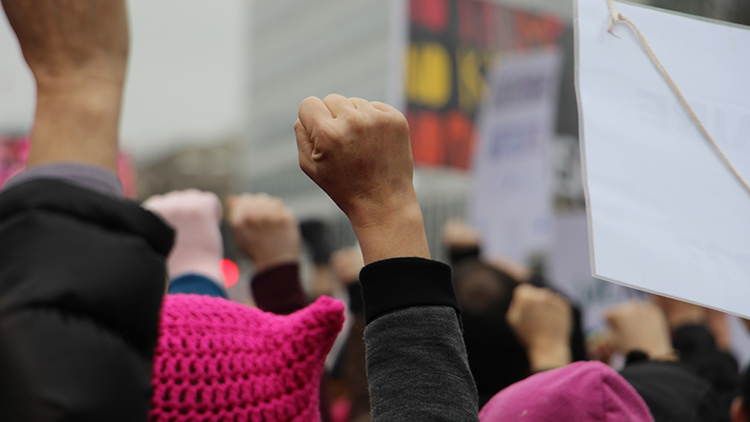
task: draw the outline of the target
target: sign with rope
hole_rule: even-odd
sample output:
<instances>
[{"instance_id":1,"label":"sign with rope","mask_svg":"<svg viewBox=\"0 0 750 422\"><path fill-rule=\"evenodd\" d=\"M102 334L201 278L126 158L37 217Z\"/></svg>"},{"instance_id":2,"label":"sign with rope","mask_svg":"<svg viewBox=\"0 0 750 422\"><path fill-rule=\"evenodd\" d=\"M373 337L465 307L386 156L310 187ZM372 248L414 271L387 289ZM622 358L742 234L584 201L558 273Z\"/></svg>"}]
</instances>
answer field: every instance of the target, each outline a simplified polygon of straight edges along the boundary
<instances>
[{"instance_id":1,"label":"sign with rope","mask_svg":"<svg viewBox=\"0 0 750 422\"><path fill-rule=\"evenodd\" d=\"M576 24L577 84L582 149L582 159L587 205L592 273L596 277L744 316L750 316L750 197L750 97L747 75L750 68L750 29L609 0L578 0Z\"/></svg>"}]
</instances>

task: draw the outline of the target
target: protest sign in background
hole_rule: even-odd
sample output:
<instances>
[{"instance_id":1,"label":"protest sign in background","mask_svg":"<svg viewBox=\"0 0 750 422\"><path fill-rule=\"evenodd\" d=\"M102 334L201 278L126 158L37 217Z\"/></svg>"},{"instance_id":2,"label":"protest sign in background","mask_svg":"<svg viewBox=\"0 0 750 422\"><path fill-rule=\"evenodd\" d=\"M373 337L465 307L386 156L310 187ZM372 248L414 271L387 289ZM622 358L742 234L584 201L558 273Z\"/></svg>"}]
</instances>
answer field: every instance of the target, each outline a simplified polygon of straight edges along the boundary
<instances>
[{"instance_id":1,"label":"protest sign in background","mask_svg":"<svg viewBox=\"0 0 750 422\"><path fill-rule=\"evenodd\" d=\"M549 276L552 286L567 296L574 303L582 307L584 332L588 333L605 327L604 311L610 306L615 305L631 300L643 300L647 298L646 294L637 290L592 277L589 256L589 247L587 231L587 220L585 211L558 213L554 220L554 236L549 255Z\"/></svg>"},{"instance_id":2,"label":"protest sign in background","mask_svg":"<svg viewBox=\"0 0 750 422\"><path fill-rule=\"evenodd\" d=\"M523 263L533 254L546 252L551 240L552 231L553 197L551 189L551 166L549 156L549 145L553 136L561 60L561 56L557 48L515 55L505 54L491 73L489 91L478 118L480 132L478 149L474 161L474 188L470 206L473 223L484 235L483 253L490 257L500 255Z\"/></svg>"}]
</instances>

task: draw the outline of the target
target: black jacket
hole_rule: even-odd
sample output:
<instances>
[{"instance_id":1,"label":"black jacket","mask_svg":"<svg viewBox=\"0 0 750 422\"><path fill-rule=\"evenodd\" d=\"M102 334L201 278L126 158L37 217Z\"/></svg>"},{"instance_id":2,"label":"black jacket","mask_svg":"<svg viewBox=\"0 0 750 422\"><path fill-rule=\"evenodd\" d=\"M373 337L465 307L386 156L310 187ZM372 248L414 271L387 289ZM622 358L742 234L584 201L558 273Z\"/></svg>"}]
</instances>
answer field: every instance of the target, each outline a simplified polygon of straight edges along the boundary
<instances>
[{"instance_id":1,"label":"black jacket","mask_svg":"<svg viewBox=\"0 0 750 422\"><path fill-rule=\"evenodd\" d=\"M158 218L133 202L116 199L52 179L31 181L5 190L0 195L0 332L14 347L18 371L27 382L27 398L32 404L35 420L52 421L145 421L149 406L152 354L157 335L157 326L166 277L165 260L173 242L173 231Z\"/></svg>"}]
</instances>

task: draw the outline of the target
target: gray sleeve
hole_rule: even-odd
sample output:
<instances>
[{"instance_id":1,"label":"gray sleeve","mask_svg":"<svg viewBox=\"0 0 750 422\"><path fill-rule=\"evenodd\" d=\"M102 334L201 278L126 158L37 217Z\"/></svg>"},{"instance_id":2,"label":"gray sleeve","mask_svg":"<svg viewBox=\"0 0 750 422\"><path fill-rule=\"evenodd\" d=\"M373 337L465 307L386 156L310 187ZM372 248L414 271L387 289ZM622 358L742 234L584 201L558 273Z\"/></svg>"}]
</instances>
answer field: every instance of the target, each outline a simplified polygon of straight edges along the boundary
<instances>
[{"instance_id":1,"label":"gray sleeve","mask_svg":"<svg viewBox=\"0 0 750 422\"><path fill-rule=\"evenodd\" d=\"M365 330L367 361L367 372L369 380L373 422L421 421L478 421L478 402L476 388L468 365L467 356L455 310L446 306L418 306L401 309L381 316L369 324Z\"/></svg>"},{"instance_id":2,"label":"gray sleeve","mask_svg":"<svg viewBox=\"0 0 750 422\"><path fill-rule=\"evenodd\" d=\"M57 162L48 164L36 166L28 169L16 175L7 182L4 187L6 189L26 182L31 180L51 178L60 180L106 195L117 198L123 198L123 187L117 174L105 168L88 164L71 162Z\"/></svg>"}]
</instances>

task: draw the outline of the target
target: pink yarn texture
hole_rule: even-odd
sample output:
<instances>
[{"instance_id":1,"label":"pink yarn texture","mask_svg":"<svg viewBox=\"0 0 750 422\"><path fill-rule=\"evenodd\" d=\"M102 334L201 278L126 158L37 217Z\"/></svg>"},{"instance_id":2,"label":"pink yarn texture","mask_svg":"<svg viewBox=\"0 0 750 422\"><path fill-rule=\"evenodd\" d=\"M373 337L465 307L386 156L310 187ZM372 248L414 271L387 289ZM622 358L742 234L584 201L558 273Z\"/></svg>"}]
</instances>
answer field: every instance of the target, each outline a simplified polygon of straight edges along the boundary
<instances>
[{"instance_id":1,"label":"pink yarn texture","mask_svg":"<svg viewBox=\"0 0 750 422\"><path fill-rule=\"evenodd\" d=\"M340 301L323 296L304 309L287 316L268 313L220 298L188 294L167 295L163 305L158 339L154 357L152 381L153 393L149 417L150 421L319 421L319 387L324 361L342 327L344 316L344 305Z\"/></svg>"},{"instance_id":2,"label":"pink yarn texture","mask_svg":"<svg viewBox=\"0 0 750 422\"><path fill-rule=\"evenodd\" d=\"M601 362L591 361L572 363L564 367L535 374L500 391L479 412L479 422L497 422L514 421L547 422L569 421L582 422L655 422L645 402L631 385L614 370Z\"/></svg>"}]
</instances>

